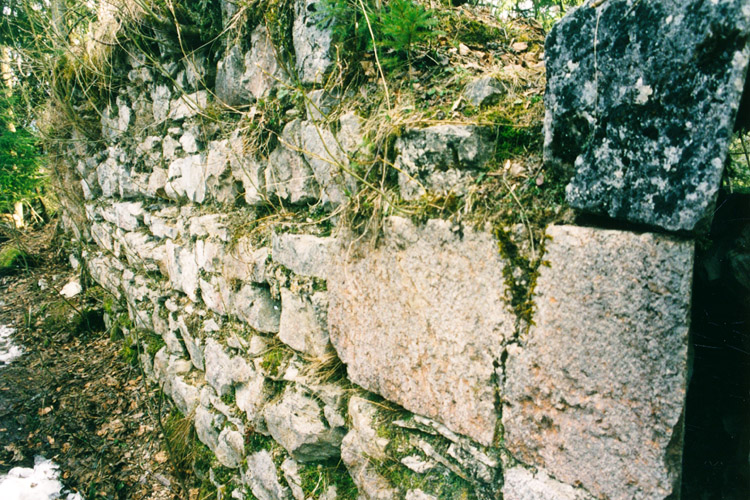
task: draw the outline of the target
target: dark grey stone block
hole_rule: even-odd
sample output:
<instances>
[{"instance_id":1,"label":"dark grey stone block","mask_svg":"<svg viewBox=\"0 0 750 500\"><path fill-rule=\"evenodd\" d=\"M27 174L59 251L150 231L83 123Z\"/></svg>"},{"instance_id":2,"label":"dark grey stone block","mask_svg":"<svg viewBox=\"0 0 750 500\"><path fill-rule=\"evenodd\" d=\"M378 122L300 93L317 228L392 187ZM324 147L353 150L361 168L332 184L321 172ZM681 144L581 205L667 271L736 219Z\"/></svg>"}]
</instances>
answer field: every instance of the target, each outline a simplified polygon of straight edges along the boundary
<instances>
[{"instance_id":1,"label":"dark grey stone block","mask_svg":"<svg viewBox=\"0 0 750 500\"><path fill-rule=\"evenodd\" d=\"M675 231L695 231L711 216L746 79L750 47L750 2L746 0L593 0L574 11L554 27L545 43L548 84L545 100L545 162L574 176L566 191L569 203L580 210Z\"/></svg>"}]
</instances>

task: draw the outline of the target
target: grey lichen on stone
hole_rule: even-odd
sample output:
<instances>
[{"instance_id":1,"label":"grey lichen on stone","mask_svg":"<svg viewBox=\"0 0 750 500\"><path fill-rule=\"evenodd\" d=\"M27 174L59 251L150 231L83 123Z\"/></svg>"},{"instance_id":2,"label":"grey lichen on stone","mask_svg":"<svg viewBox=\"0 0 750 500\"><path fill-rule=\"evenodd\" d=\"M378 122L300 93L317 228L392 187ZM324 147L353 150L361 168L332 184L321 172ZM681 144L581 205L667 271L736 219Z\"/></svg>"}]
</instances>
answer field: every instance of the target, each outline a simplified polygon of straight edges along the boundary
<instances>
[{"instance_id":1,"label":"grey lichen on stone","mask_svg":"<svg viewBox=\"0 0 750 500\"><path fill-rule=\"evenodd\" d=\"M522 463L543 468L559 481L581 486L597 498L671 498L679 487L684 410L688 371L688 339L694 243L659 235L570 226L550 226L544 259L549 266L541 266L534 297L535 321L521 347L510 348L505 375L503 419L507 448Z\"/></svg>"},{"instance_id":2,"label":"grey lichen on stone","mask_svg":"<svg viewBox=\"0 0 750 500\"><path fill-rule=\"evenodd\" d=\"M495 406L495 363L499 363L503 344L513 335L515 319L505 301L503 270L506 264L499 254L496 240L490 233L457 226L442 220L431 220L421 227L401 217L388 217L385 222L382 244L375 248L360 248L361 255L352 255L350 246L344 243L333 259L332 271L329 277L329 325L331 340L353 382L400 404L411 411L439 420L452 430L464 434L485 445L492 444L498 415Z\"/></svg>"},{"instance_id":3,"label":"grey lichen on stone","mask_svg":"<svg viewBox=\"0 0 750 500\"><path fill-rule=\"evenodd\" d=\"M592 0L561 20L548 35L545 50L548 80L546 104L544 156L547 164L570 175L576 172L566 192L569 203L580 210L677 231L699 230L711 217L750 61L750 8L745 0L713 2L676 0L643 1L637 0Z\"/></svg>"},{"instance_id":4,"label":"grey lichen on stone","mask_svg":"<svg viewBox=\"0 0 750 500\"><path fill-rule=\"evenodd\" d=\"M473 125L438 125L425 128L407 130L396 142L395 146L399 154L395 162L395 167L399 173L399 186L402 198L412 200L420 197L429 191L442 196L451 193L463 194L473 179L476 172L490 157L494 149L494 144L486 130Z\"/></svg>"}]
</instances>

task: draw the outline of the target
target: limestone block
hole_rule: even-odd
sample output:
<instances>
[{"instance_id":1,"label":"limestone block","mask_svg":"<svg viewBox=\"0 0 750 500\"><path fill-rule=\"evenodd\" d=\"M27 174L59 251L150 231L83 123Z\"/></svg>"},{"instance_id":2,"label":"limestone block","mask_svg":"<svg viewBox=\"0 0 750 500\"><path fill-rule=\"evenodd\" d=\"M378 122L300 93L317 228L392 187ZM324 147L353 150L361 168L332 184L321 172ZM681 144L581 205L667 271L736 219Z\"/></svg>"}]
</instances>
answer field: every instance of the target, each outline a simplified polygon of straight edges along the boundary
<instances>
[{"instance_id":1,"label":"limestone block","mask_svg":"<svg viewBox=\"0 0 750 500\"><path fill-rule=\"evenodd\" d=\"M168 276L174 288L185 293L191 301L195 302L197 300L198 278L199 269L195 259L195 253L194 248L187 246L178 246L171 240L166 240L165 249L165 263Z\"/></svg>"},{"instance_id":2,"label":"limestone block","mask_svg":"<svg viewBox=\"0 0 750 500\"><path fill-rule=\"evenodd\" d=\"M353 155L360 149L363 144L364 135L362 129L362 119L352 110L341 115L339 119L340 128L337 136L337 140L342 149L348 154Z\"/></svg>"},{"instance_id":3,"label":"limestone block","mask_svg":"<svg viewBox=\"0 0 750 500\"><path fill-rule=\"evenodd\" d=\"M148 271L157 271L158 269L156 262L162 260L165 254L163 244L153 238L149 233L145 232L136 231L126 233L121 242L129 264L136 267L142 267Z\"/></svg>"},{"instance_id":4,"label":"limestone block","mask_svg":"<svg viewBox=\"0 0 750 500\"><path fill-rule=\"evenodd\" d=\"M356 184L353 177L348 173L349 167L349 161L347 156L341 148L333 135L329 130L311 122L306 121L301 123L298 138L298 146L311 169L320 188L320 198L322 203L337 206L347 201L349 196L356 191Z\"/></svg>"},{"instance_id":5,"label":"limestone block","mask_svg":"<svg viewBox=\"0 0 750 500\"><path fill-rule=\"evenodd\" d=\"M292 38L296 60L296 68L298 77L301 83L305 84L312 83L322 83L326 73L333 63L331 56L332 34L332 20L326 20L322 11L322 6L320 0L295 0L295 15L292 33Z\"/></svg>"},{"instance_id":6,"label":"limestone block","mask_svg":"<svg viewBox=\"0 0 750 500\"><path fill-rule=\"evenodd\" d=\"M281 288L281 311L279 331L279 339L286 344L296 350L313 357L322 357L330 344L326 316L328 301L326 292L317 292L310 297L297 294L286 288Z\"/></svg>"},{"instance_id":7,"label":"limestone block","mask_svg":"<svg viewBox=\"0 0 750 500\"><path fill-rule=\"evenodd\" d=\"M134 190L130 181L130 172L126 169L115 159L110 157L98 165L96 169L96 178L101 191L101 195L106 198L121 197L125 194L125 197L132 197Z\"/></svg>"},{"instance_id":8,"label":"limestone block","mask_svg":"<svg viewBox=\"0 0 750 500\"><path fill-rule=\"evenodd\" d=\"M184 355L185 351L182 344L172 328L170 328L170 324L168 320L162 316L163 306L157 303L154 306L152 315L151 315L155 333L159 334L165 342L168 353L180 356Z\"/></svg>"},{"instance_id":9,"label":"limestone block","mask_svg":"<svg viewBox=\"0 0 750 500\"><path fill-rule=\"evenodd\" d=\"M224 259L224 245L212 239L200 239L196 241L195 248L196 256L195 254L196 263L200 269L210 273L221 272L222 267L222 263Z\"/></svg>"},{"instance_id":10,"label":"limestone block","mask_svg":"<svg viewBox=\"0 0 750 500\"><path fill-rule=\"evenodd\" d=\"M141 202L120 202L112 204L112 208L114 209L114 220L107 220L126 231L134 231L139 228L143 220L144 210Z\"/></svg>"},{"instance_id":11,"label":"limestone block","mask_svg":"<svg viewBox=\"0 0 750 500\"><path fill-rule=\"evenodd\" d=\"M156 164L161 160L161 156L162 148L161 149L162 138L158 136L148 136L136 146L136 155L138 156L150 164Z\"/></svg>"},{"instance_id":12,"label":"limestone block","mask_svg":"<svg viewBox=\"0 0 750 500\"><path fill-rule=\"evenodd\" d=\"M305 500L305 495L301 485L302 485L302 479L299 470L299 464L294 459L286 458L282 464L281 467L286 483L290 486L291 493L295 500Z\"/></svg>"},{"instance_id":13,"label":"limestone block","mask_svg":"<svg viewBox=\"0 0 750 500\"><path fill-rule=\"evenodd\" d=\"M164 159L168 161L173 160L177 158L177 154L178 148L182 148L181 147L180 143L170 135L166 135L163 139L162 146L162 154Z\"/></svg>"},{"instance_id":14,"label":"limestone block","mask_svg":"<svg viewBox=\"0 0 750 500\"><path fill-rule=\"evenodd\" d=\"M233 297L232 289L228 281L222 276L211 276L209 281L202 278L199 279L199 286L202 300L208 309L222 316L229 314L233 309L232 301Z\"/></svg>"},{"instance_id":15,"label":"limestone block","mask_svg":"<svg viewBox=\"0 0 750 500\"><path fill-rule=\"evenodd\" d=\"M437 194L462 193L473 180L473 171L482 166L487 161L494 150L494 142L485 130L473 125L438 125L420 129L407 130L396 142L396 149L400 152L395 162L399 173L399 185L402 197L408 200L417 199L429 190Z\"/></svg>"},{"instance_id":16,"label":"limestone block","mask_svg":"<svg viewBox=\"0 0 750 500\"><path fill-rule=\"evenodd\" d=\"M200 396L200 390L192 384L187 383L182 376L174 375L169 385L170 389L169 393L178 409L185 415L190 415L199 404Z\"/></svg>"},{"instance_id":17,"label":"limestone block","mask_svg":"<svg viewBox=\"0 0 750 500\"><path fill-rule=\"evenodd\" d=\"M319 237L311 235L297 235L285 233L283 234L274 234L272 240L272 257L274 261L286 267L295 273L302 276L309 276L326 279L328 275L331 262L331 249L335 242L333 238L327 237Z\"/></svg>"},{"instance_id":18,"label":"limestone block","mask_svg":"<svg viewBox=\"0 0 750 500\"><path fill-rule=\"evenodd\" d=\"M123 266L119 261L112 257L98 254L89 258L87 262L87 267L92 278L115 297L119 299L122 295L121 289L121 285Z\"/></svg>"},{"instance_id":19,"label":"limestone block","mask_svg":"<svg viewBox=\"0 0 750 500\"><path fill-rule=\"evenodd\" d=\"M205 155L199 154L176 159L169 164L168 171L168 180L165 186L165 192L169 198L177 200L185 197L190 201L198 203L202 203L205 199L206 193L206 184L204 172Z\"/></svg>"},{"instance_id":20,"label":"limestone block","mask_svg":"<svg viewBox=\"0 0 750 500\"><path fill-rule=\"evenodd\" d=\"M154 120L157 124L163 121L168 117L171 96L171 92L168 86L164 85L156 85L151 93L151 98L153 103L152 107Z\"/></svg>"},{"instance_id":21,"label":"limestone block","mask_svg":"<svg viewBox=\"0 0 750 500\"><path fill-rule=\"evenodd\" d=\"M222 101L231 106L238 106L248 104L253 100L261 99L267 96L271 89L288 79L278 59L277 51L272 42L264 24L260 24L253 31L250 38L251 49L243 55L239 48L235 45L229 48L225 56L219 63L217 67L216 88L217 95Z\"/></svg>"},{"instance_id":22,"label":"limestone block","mask_svg":"<svg viewBox=\"0 0 750 500\"><path fill-rule=\"evenodd\" d=\"M405 496L405 500L438 500L438 498L432 495L426 493L419 489L408 490Z\"/></svg>"},{"instance_id":23,"label":"limestone block","mask_svg":"<svg viewBox=\"0 0 750 500\"><path fill-rule=\"evenodd\" d=\"M249 99L249 93L241 84L243 74L245 69L243 56L239 46L233 43L228 49L223 58L218 62L216 78L216 94L218 99L228 105L233 106L247 104Z\"/></svg>"},{"instance_id":24,"label":"limestone block","mask_svg":"<svg viewBox=\"0 0 750 500\"><path fill-rule=\"evenodd\" d=\"M148 176L144 193L146 196L153 197L157 197L164 189L168 180L168 172L166 168L154 167L152 171Z\"/></svg>"},{"instance_id":25,"label":"limestone block","mask_svg":"<svg viewBox=\"0 0 750 500\"><path fill-rule=\"evenodd\" d=\"M282 486L279 482L275 464L270 453L266 450L262 450L247 457L247 468L243 473L243 482L250 487L253 495L259 500L287 500L291 498L288 488Z\"/></svg>"},{"instance_id":26,"label":"limestone block","mask_svg":"<svg viewBox=\"0 0 750 500\"><path fill-rule=\"evenodd\" d=\"M239 409L245 412L248 421L257 431L261 431L266 428L263 413L263 409L268 397L265 391L265 378L258 370L251 378L244 382L238 383L235 389L235 397L236 403Z\"/></svg>"},{"instance_id":27,"label":"limestone block","mask_svg":"<svg viewBox=\"0 0 750 500\"><path fill-rule=\"evenodd\" d=\"M204 90L200 90L191 94L184 95L177 99L171 101L170 104L169 118L173 120L181 120L195 116L203 110L208 105L208 92Z\"/></svg>"},{"instance_id":28,"label":"limestone block","mask_svg":"<svg viewBox=\"0 0 750 500\"><path fill-rule=\"evenodd\" d=\"M501 84L493 77L489 76L485 76L476 79L465 86L463 93L464 97L473 105L478 107L490 105L497 101L505 92Z\"/></svg>"},{"instance_id":29,"label":"limestone block","mask_svg":"<svg viewBox=\"0 0 750 500\"><path fill-rule=\"evenodd\" d=\"M251 49L245 56L245 66L246 72L243 76L243 84L255 99L261 99L267 96L270 90L287 80L284 70L278 59L279 53L274 45L266 28L265 24L259 24L251 34Z\"/></svg>"},{"instance_id":30,"label":"limestone block","mask_svg":"<svg viewBox=\"0 0 750 500\"><path fill-rule=\"evenodd\" d=\"M588 3L558 22L547 38L545 50L548 82L545 98L545 162L574 176L566 192L568 200L575 208L633 222L648 224L671 230L693 231L711 218L738 109L745 84L750 53L750 11L746 0L705 1L699 0L662 0L656 1L620 0Z\"/></svg>"},{"instance_id":31,"label":"limestone block","mask_svg":"<svg viewBox=\"0 0 750 500\"><path fill-rule=\"evenodd\" d=\"M204 351L205 367L205 375L207 383L213 387L219 396L223 396L230 393L232 386L232 359L215 339L207 339Z\"/></svg>"},{"instance_id":32,"label":"limestone block","mask_svg":"<svg viewBox=\"0 0 750 500\"><path fill-rule=\"evenodd\" d=\"M446 220L432 220L419 228L405 218L389 217L385 222L383 241L378 247L360 249L362 255L354 255L345 243L335 257L328 283L329 297L329 329L332 343L347 368L349 378L355 383L400 404L411 411L436 419L454 431L468 436L485 445L492 444L497 418L493 381L504 343L514 334L515 318L505 301L503 269L506 264L499 254L496 239L488 232L451 226Z\"/></svg>"},{"instance_id":33,"label":"limestone block","mask_svg":"<svg viewBox=\"0 0 750 500\"><path fill-rule=\"evenodd\" d=\"M90 233L93 240L101 249L113 251L113 240L112 235L114 232L114 228L109 224L102 222L93 222L90 227Z\"/></svg>"},{"instance_id":34,"label":"limestone block","mask_svg":"<svg viewBox=\"0 0 750 500\"><path fill-rule=\"evenodd\" d=\"M144 214L144 221L148 226L151 234L158 238L168 238L173 240L177 239L180 234L180 228L176 220L178 214L176 211L168 210L163 210L157 212Z\"/></svg>"},{"instance_id":35,"label":"limestone block","mask_svg":"<svg viewBox=\"0 0 750 500\"><path fill-rule=\"evenodd\" d=\"M209 214L190 217L188 221L188 231L191 236L198 237L203 237L208 236L219 240L225 242L229 241L229 234L226 222L226 218L224 214L218 213Z\"/></svg>"},{"instance_id":36,"label":"limestone block","mask_svg":"<svg viewBox=\"0 0 750 500\"><path fill-rule=\"evenodd\" d=\"M254 248L250 237L240 237L232 248L225 256L223 263L223 276L228 280L237 280L245 282L262 283L266 281L265 269L270 253L268 247Z\"/></svg>"},{"instance_id":37,"label":"limestone block","mask_svg":"<svg viewBox=\"0 0 750 500\"><path fill-rule=\"evenodd\" d=\"M260 332L275 333L279 331L280 307L279 303L272 298L268 288L253 284L244 284L234 296L232 300L232 308L233 312L240 319L244 321Z\"/></svg>"},{"instance_id":38,"label":"limestone block","mask_svg":"<svg viewBox=\"0 0 750 500\"><path fill-rule=\"evenodd\" d=\"M670 498L679 489L684 409L688 367L688 335L694 243L659 235L569 226L550 226L544 260L550 264L541 267L535 290L535 321L521 347L509 350L505 378L503 420L507 448L523 463L543 468L559 481L581 486L597 498L627 499L638 498Z\"/></svg>"},{"instance_id":39,"label":"limestone block","mask_svg":"<svg viewBox=\"0 0 750 500\"><path fill-rule=\"evenodd\" d=\"M199 150L198 140L195 134L191 131L187 131L180 137L179 142L184 152L190 154L198 152Z\"/></svg>"},{"instance_id":40,"label":"limestone block","mask_svg":"<svg viewBox=\"0 0 750 500\"><path fill-rule=\"evenodd\" d=\"M217 460L226 467L231 468L238 468L244 456L244 437L241 433L226 426L219 435L217 447L215 453Z\"/></svg>"},{"instance_id":41,"label":"limestone block","mask_svg":"<svg viewBox=\"0 0 750 500\"><path fill-rule=\"evenodd\" d=\"M301 120L293 120L285 126L280 137L280 143L277 147L269 156L267 166L264 172L265 176L265 187L268 195L277 197L282 200L294 204L304 204L316 201L320 195L320 188L316 182L314 173L299 151L299 137L302 124Z\"/></svg>"},{"instance_id":42,"label":"limestone block","mask_svg":"<svg viewBox=\"0 0 750 500\"><path fill-rule=\"evenodd\" d=\"M199 370L203 371L205 368L203 347L203 343L201 338L193 334L184 317L185 316L179 315L173 324L170 324L170 329L179 331L183 342L192 362L193 366ZM169 321L172 321L171 316Z\"/></svg>"},{"instance_id":43,"label":"limestone block","mask_svg":"<svg viewBox=\"0 0 750 500\"><path fill-rule=\"evenodd\" d=\"M215 451L218 445L219 439L219 430L223 425L225 418L221 415L210 410L199 404L196 408L194 421L195 425L196 434L200 441L208 447L211 451Z\"/></svg>"},{"instance_id":44,"label":"limestone block","mask_svg":"<svg viewBox=\"0 0 750 500\"><path fill-rule=\"evenodd\" d=\"M233 154L230 141L226 139L222 140L212 141L208 144L208 151L205 169L205 174L207 190L214 199L221 203L233 203L237 194L232 177L233 174L230 168L230 160Z\"/></svg>"},{"instance_id":45,"label":"limestone block","mask_svg":"<svg viewBox=\"0 0 750 500\"><path fill-rule=\"evenodd\" d=\"M231 147L230 165L233 178L237 181L241 183L244 189L244 199L247 204L252 206L265 204L266 200L265 191L266 173L266 167L264 163L258 161L251 155L245 153L241 138L237 137L230 141Z\"/></svg>"},{"instance_id":46,"label":"limestone block","mask_svg":"<svg viewBox=\"0 0 750 500\"><path fill-rule=\"evenodd\" d=\"M341 441L346 431L344 427L333 427L321 417L321 408L315 400L308 397L297 387L289 385L278 400L266 406L264 413L268 429L275 440L285 448L294 459L302 462L319 461L338 456L340 452Z\"/></svg>"},{"instance_id":47,"label":"limestone block","mask_svg":"<svg viewBox=\"0 0 750 500\"><path fill-rule=\"evenodd\" d=\"M539 471L535 474L524 468L517 466L505 471L503 488L502 492L504 500L593 500L594 498L583 491L550 478L544 471Z\"/></svg>"}]
</instances>

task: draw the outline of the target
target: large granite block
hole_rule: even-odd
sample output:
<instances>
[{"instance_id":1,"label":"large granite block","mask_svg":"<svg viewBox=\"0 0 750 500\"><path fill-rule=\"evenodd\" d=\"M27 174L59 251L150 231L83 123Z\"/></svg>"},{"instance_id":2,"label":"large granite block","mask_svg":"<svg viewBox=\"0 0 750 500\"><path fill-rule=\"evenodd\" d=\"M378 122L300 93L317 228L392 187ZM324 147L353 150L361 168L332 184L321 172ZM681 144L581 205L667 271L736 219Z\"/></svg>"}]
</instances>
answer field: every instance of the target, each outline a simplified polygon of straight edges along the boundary
<instances>
[{"instance_id":1,"label":"large granite block","mask_svg":"<svg viewBox=\"0 0 750 500\"><path fill-rule=\"evenodd\" d=\"M711 216L745 82L750 54L750 4L745 0L590 0L558 23L548 36L545 49L548 81L545 103L545 163L575 174L567 190L568 201L577 209L677 231L699 230Z\"/></svg>"},{"instance_id":2,"label":"large granite block","mask_svg":"<svg viewBox=\"0 0 750 500\"><path fill-rule=\"evenodd\" d=\"M514 318L504 300L505 291L503 273L505 263L498 252L497 242L490 233L455 227L443 220L432 220L420 228L400 216L386 219L382 242L375 248L359 249L361 255L354 256L352 247L345 244L332 260L332 270L329 276L329 325L331 341L347 368L350 380L399 404L411 411L439 420L452 430L466 435L485 445L492 444L498 415L495 406L494 378L504 342L514 334Z\"/></svg>"},{"instance_id":3,"label":"large granite block","mask_svg":"<svg viewBox=\"0 0 750 500\"><path fill-rule=\"evenodd\" d=\"M523 463L546 469L556 479L571 485L580 485L597 498L624 499L664 499L678 491L681 466L683 416L688 372L688 336L694 243L659 235L569 226L549 227L546 254L536 285L534 324L519 348L510 349L505 378L503 420L507 448Z\"/></svg>"}]
</instances>

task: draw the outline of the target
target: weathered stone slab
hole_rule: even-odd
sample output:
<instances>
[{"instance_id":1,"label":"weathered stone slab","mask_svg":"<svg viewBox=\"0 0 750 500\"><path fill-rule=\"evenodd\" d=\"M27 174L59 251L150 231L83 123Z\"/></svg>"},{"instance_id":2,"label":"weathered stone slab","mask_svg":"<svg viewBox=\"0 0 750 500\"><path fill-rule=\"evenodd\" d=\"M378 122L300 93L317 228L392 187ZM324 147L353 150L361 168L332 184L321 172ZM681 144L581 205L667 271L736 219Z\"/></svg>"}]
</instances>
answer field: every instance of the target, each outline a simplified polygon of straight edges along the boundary
<instances>
[{"instance_id":1,"label":"weathered stone slab","mask_svg":"<svg viewBox=\"0 0 750 500\"><path fill-rule=\"evenodd\" d=\"M514 318L504 300L503 270L505 263L498 253L497 243L490 233L455 227L443 220L431 220L420 228L405 218L391 217L386 219L382 244L375 248L361 249L362 256L353 255L346 243L334 258L329 282L329 324L331 340L345 365L352 381L397 403L414 412L439 420L451 429L489 446L493 440L497 414L494 403L495 393L492 381L504 342L514 333Z\"/></svg>"},{"instance_id":2,"label":"weathered stone slab","mask_svg":"<svg viewBox=\"0 0 750 500\"><path fill-rule=\"evenodd\" d=\"M663 0L645 2L638 0L591 0L558 23L548 36L545 49L548 81L545 103L545 162L575 175L567 190L568 200L575 208L633 222L658 226L670 230L694 230L711 217L746 77L750 50L750 8L746 0L699 1Z\"/></svg>"},{"instance_id":3,"label":"weathered stone slab","mask_svg":"<svg viewBox=\"0 0 750 500\"><path fill-rule=\"evenodd\" d=\"M546 469L556 479L572 485L580 485L597 498L625 499L640 498L670 498L679 486L683 430L682 425L687 380L689 316L694 243L659 235L569 226L549 227L546 257L536 284L534 324L521 348L510 349L505 378L503 420L507 447L521 462Z\"/></svg>"}]
</instances>

